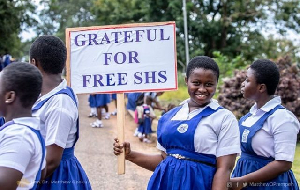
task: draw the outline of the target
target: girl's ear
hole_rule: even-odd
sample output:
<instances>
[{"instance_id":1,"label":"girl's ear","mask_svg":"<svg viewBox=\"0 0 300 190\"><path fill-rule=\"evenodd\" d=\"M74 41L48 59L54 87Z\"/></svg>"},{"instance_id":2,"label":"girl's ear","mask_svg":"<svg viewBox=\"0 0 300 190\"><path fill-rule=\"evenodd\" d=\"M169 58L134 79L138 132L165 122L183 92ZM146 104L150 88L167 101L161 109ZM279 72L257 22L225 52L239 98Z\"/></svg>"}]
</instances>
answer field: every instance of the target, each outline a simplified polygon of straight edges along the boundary
<instances>
[{"instance_id":1,"label":"girl's ear","mask_svg":"<svg viewBox=\"0 0 300 190\"><path fill-rule=\"evenodd\" d=\"M265 84L260 84L259 89L259 90L261 93L266 92L267 92L267 88Z\"/></svg>"},{"instance_id":2,"label":"girl's ear","mask_svg":"<svg viewBox=\"0 0 300 190\"><path fill-rule=\"evenodd\" d=\"M15 91L8 91L10 92L6 92L5 97L5 103L9 104L14 102L16 98L16 96Z\"/></svg>"},{"instance_id":3,"label":"girl's ear","mask_svg":"<svg viewBox=\"0 0 300 190\"><path fill-rule=\"evenodd\" d=\"M30 59L30 63L35 66L38 67L37 62L35 58L31 58L33 59Z\"/></svg>"},{"instance_id":4,"label":"girl's ear","mask_svg":"<svg viewBox=\"0 0 300 190\"><path fill-rule=\"evenodd\" d=\"M185 77L185 82L187 87L188 80L187 77Z\"/></svg>"}]
</instances>

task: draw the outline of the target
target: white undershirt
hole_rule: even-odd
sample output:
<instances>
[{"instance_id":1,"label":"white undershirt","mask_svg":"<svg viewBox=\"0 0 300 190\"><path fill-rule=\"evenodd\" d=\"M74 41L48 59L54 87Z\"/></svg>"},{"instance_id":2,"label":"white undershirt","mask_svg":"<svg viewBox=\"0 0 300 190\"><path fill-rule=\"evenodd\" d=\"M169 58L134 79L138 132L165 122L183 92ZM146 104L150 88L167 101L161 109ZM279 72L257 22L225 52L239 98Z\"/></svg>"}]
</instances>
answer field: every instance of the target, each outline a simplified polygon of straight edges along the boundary
<instances>
[{"instance_id":1,"label":"white undershirt","mask_svg":"<svg viewBox=\"0 0 300 190\"><path fill-rule=\"evenodd\" d=\"M76 129L76 123L78 116L78 110L75 103L68 95L64 94L60 94L54 96L49 100L38 110L31 113L35 116L39 116L41 123L41 133L45 140L45 145L48 146L55 144L63 148L68 148L74 145ZM48 93L40 97L39 98L33 107L38 103L56 93L62 89L66 88L68 83L64 79L58 86ZM76 96L76 100L78 103L77 98Z\"/></svg>"},{"instance_id":2,"label":"white undershirt","mask_svg":"<svg viewBox=\"0 0 300 190\"><path fill-rule=\"evenodd\" d=\"M41 162L42 156L42 147L37 135L31 130L27 127L23 126L25 125L29 126L34 129L39 130L39 119L36 117L24 117L12 120L16 123L11 125L0 131L0 166L14 169L19 171L23 174L22 181L23 182L22 186L17 188L18 190L25 189L30 189L34 185L37 173L38 173ZM42 169L45 168L45 161L44 159Z\"/></svg>"},{"instance_id":3,"label":"white undershirt","mask_svg":"<svg viewBox=\"0 0 300 190\"><path fill-rule=\"evenodd\" d=\"M226 155L240 153L240 139L238 123L235 117L229 110L225 109L219 109L218 111L207 117L203 117L199 123L195 131L194 141L195 147L195 151L199 153L210 154L215 155L218 157ZM212 100L209 104L203 108L196 109L189 113L188 101L183 102L182 107L176 114L171 120L189 120L197 115L207 107L209 107L215 110L220 106L216 100ZM163 147L157 142L157 148L165 152L165 148Z\"/></svg>"},{"instance_id":4,"label":"white undershirt","mask_svg":"<svg viewBox=\"0 0 300 190\"><path fill-rule=\"evenodd\" d=\"M295 152L297 136L300 128L299 122L292 112L286 109L277 109L273 114L269 116L263 125L262 129L257 132L256 133L252 140L252 147L255 153L258 155L266 157L272 157L278 160L293 161ZM261 109L257 109L256 103L250 110L251 116L246 119L242 124L246 127L250 127L266 113L277 106L281 104L281 99L279 96L275 96L275 97L265 104Z\"/></svg>"}]
</instances>

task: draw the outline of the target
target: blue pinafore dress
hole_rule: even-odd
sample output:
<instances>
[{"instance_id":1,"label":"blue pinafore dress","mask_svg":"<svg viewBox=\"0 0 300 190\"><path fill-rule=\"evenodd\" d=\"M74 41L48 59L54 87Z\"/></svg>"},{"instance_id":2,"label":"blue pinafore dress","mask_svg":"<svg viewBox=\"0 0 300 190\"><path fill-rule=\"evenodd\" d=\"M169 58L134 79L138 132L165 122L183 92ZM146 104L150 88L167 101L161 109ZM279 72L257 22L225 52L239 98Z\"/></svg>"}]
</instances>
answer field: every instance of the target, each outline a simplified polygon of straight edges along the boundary
<instances>
[{"instance_id":1,"label":"blue pinafore dress","mask_svg":"<svg viewBox=\"0 0 300 190\"><path fill-rule=\"evenodd\" d=\"M256 171L265 166L269 163L275 160L274 158L270 157L269 158L258 155L255 153L252 147L252 140L256 132L262 129L264 123L270 115L271 115L278 109L285 109L283 106L279 105L273 109L263 115L253 126L249 127L243 126L242 124L251 114L249 113L242 117L239 122L240 131L241 147L242 154L236 165L231 177L240 177ZM298 184L293 174L292 170L290 170L278 176L272 180L261 183L257 185L249 183L247 188L243 188L249 190L274 190L272 189L281 190L299 190Z\"/></svg>"},{"instance_id":2,"label":"blue pinafore dress","mask_svg":"<svg viewBox=\"0 0 300 190\"><path fill-rule=\"evenodd\" d=\"M111 95L109 94L92 94L94 95L90 95L89 98L90 107L92 108L96 107L95 108L103 106L105 106L105 105L110 103L111 101Z\"/></svg>"},{"instance_id":3,"label":"blue pinafore dress","mask_svg":"<svg viewBox=\"0 0 300 190\"><path fill-rule=\"evenodd\" d=\"M0 126L4 125L5 121L4 117L0 117Z\"/></svg>"},{"instance_id":4,"label":"blue pinafore dress","mask_svg":"<svg viewBox=\"0 0 300 190\"><path fill-rule=\"evenodd\" d=\"M45 179L39 189L47 190L51 189L56 190L90 190L91 188L89 180L85 172L80 163L77 159L74 154L74 148L77 141L79 137L79 117L77 120L76 128L77 128L75 141L73 147L67 148L64 149L61 161L59 167L55 170L51 176ZM70 87L61 90L55 94L40 102L31 110L35 111L41 108L52 96L60 94L65 94L71 97L77 106L75 95L73 91Z\"/></svg>"},{"instance_id":5,"label":"blue pinafore dress","mask_svg":"<svg viewBox=\"0 0 300 190\"><path fill-rule=\"evenodd\" d=\"M136 103L137 99L144 93L129 93L127 96L127 100L126 109L129 110L135 111L136 107Z\"/></svg>"},{"instance_id":6,"label":"blue pinafore dress","mask_svg":"<svg viewBox=\"0 0 300 190\"><path fill-rule=\"evenodd\" d=\"M143 105L143 123L139 125L138 130L140 133L145 134L147 135L152 133L153 132L151 128L151 118L145 114L150 113L150 109L149 106L145 105Z\"/></svg>"},{"instance_id":7,"label":"blue pinafore dress","mask_svg":"<svg viewBox=\"0 0 300 190\"><path fill-rule=\"evenodd\" d=\"M189 120L172 121L171 118L179 111L181 107L176 107L165 114L159 121L157 133L158 142L166 149L167 157L162 161L158 165L150 179L148 186L148 190L160 189L161 190L207 190L211 189L213 180L216 170L216 157L215 155L199 153L195 152L194 136L198 124L203 117L209 116L217 111L208 107L201 111L200 113ZM178 154L191 160L183 159L179 159L170 155Z\"/></svg>"},{"instance_id":8,"label":"blue pinafore dress","mask_svg":"<svg viewBox=\"0 0 300 190\"><path fill-rule=\"evenodd\" d=\"M45 158L45 143L43 138L39 130L37 130L29 126L25 125L22 125L28 128L36 134L41 144L42 148L42 157L38 172L36 176L35 182L33 187L30 189L33 190L37 189L37 182L39 182L41 177L42 169L42 165ZM7 127L11 125L16 124L12 121L10 121L8 122L1 127L0 131L1 131ZM18 124L21 125L23 124Z\"/></svg>"},{"instance_id":9,"label":"blue pinafore dress","mask_svg":"<svg viewBox=\"0 0 300 190\"><path fill-rule=\"evenodd\" d=\"M111 94L111 99L113 100L117 100L117 94L113 93L115 94Z\"/></svg>"}]
</instances>

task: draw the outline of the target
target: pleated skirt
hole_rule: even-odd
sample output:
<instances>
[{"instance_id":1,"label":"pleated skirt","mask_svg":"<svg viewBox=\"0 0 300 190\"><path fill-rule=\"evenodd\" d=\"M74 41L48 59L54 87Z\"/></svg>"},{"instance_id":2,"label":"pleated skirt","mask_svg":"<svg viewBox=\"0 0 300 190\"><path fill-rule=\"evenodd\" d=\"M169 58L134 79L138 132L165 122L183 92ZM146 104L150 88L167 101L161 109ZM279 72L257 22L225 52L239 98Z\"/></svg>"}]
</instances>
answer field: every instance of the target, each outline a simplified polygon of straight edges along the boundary
<instances>
[{"instance_id":1,"label":"pleated skirt","mask_svg":"<svg viewBox=\"0 0 300 190\"><path fill-rule=\"evenodd\" d=\"M273 189L280 190L299 190L299 187L292 170L290 170L269 181L264 182L252 183L248 183L248 186L243 189L252 190L275 190ZM256 171L263 167L273 160L265 159L264 159L260 157L256 157L255 155L251 155L243 153L242 153L241 157L237 162L236 166L232 173L232 177L240 177Z\"/></svg>"},{"instance_id":2,"label":"pleated skirt","mask_svg":"<svg viewBox=\"0 0 300 190\"><path fill-rule=\"evenodd\" d=\"M149 134L153 132L151 128L151 119L149 118L144 118L144 119L143 123L139 125L138 130L140 132L143 134Z\"/></svg>"},{"instance_id":3,"label":"pleated skirt","mask_svg":"<svg viewBox=\"0 0 300 190\"><path fill-rule=\"evenodd\" d=\"M97 94L95 95L91 95L89 96L89 100L90 106L91 108L104 106L109 103L111 102L111 98L109 94Z\"/></svg>"},{"instance_id":4,"label":"pleated skirt","mask_svg":"<svg viewBox=\"0 0 300 190\"><path fill-rule=\"evenodd\" d=\"M74 155L74 148L68 148L64 150L63 156L59 166L50 177L46 178L46 179L38 188L38 189L45 190L91 190L91 186L88 178L85 172L80 163Z\"/></svg>"},{"instance_id":5,"label":"pleated skirt","mask_svg":"<svg viewBox=\"0 0 300 190\"><path fill-rule=\"evenodd\" d=\"M186 160L182 160L175 158L171 156L167 156L158 166L151 177L148 186L147 190L210 190L212 187L213 178L216 171L216 168L200 163L192 161Z\"/></svg>"}]
</instances>

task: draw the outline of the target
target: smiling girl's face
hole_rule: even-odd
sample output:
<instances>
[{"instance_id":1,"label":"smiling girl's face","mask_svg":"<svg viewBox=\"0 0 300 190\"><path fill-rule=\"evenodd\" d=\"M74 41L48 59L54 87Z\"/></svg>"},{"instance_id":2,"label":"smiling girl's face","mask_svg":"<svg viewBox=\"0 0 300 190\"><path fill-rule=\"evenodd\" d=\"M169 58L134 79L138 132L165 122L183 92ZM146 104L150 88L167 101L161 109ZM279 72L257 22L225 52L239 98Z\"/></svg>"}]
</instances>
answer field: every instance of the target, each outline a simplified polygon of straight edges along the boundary
<instances>
[{"instance_id":1,"label":"smiling girl's face","mask_svg":"<svg viewBox=\"0 0 300 190\"><path fill-rule=\"evenodd\" d=\"M205 106L210 103L211 98L213 97L216 91L217 85L217 76L213 70L200 68L195 68L191 73L189 77L185 79L188 88L188 92L190 96L189 107L190 105L190 110L197 109Z\"/></svg>"}]
</instances>

